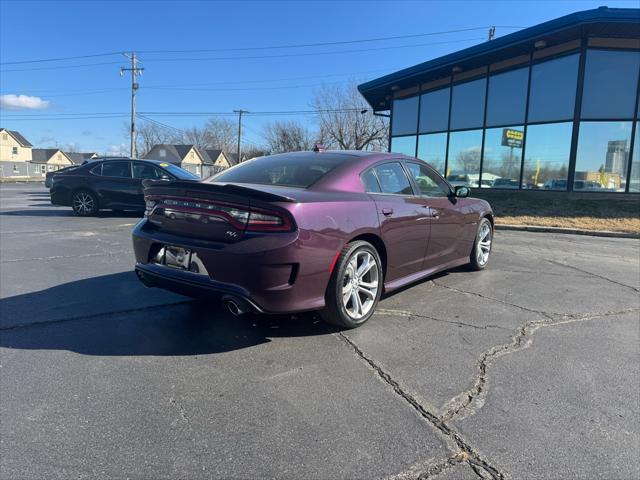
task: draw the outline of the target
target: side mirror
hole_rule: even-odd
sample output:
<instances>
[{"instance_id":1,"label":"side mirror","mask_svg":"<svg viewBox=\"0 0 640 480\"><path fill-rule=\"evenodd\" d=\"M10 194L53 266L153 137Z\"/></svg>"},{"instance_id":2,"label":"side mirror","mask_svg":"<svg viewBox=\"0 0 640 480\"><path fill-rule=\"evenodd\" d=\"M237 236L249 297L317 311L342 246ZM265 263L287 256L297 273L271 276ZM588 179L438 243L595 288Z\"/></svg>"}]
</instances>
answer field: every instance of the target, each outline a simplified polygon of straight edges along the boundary
<instances>
[{"instance_id":1,"label":"side mirror","mask_svg":"<svg viewBox=\"0 0 640 480\"><path fill-rule=\"evenodd\" d=\"M459 198L465 198L469 196L470 194L470 188L466 186L456 186L455 189L455 196Z\"/></svg>"}]
</instances>

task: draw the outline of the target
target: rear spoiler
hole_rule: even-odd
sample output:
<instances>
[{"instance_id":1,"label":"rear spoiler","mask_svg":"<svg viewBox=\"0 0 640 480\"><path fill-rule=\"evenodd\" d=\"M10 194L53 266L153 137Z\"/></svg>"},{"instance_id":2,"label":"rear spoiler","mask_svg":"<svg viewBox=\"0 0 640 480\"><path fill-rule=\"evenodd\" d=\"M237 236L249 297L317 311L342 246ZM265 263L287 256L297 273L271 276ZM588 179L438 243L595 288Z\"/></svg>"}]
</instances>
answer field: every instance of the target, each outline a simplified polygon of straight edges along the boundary
<instances>
[{"instance_id":1,"label":"rear spoiler","mask_svg":"<svg viewBox=\"0 0 640 480\"><path fill-rule=\"evenodd\" d=\"M257 200L283 202L298 202L294 198L261 190L258 185L254 188L230 183L208 183L179 180L170 180L172 181L147 179L142 182L145 195L156 195L177 194L176 189L180 192L179 194L189 197L196 196L200 193L231 195L253 198Z\"/></svg>"}]
</instances>

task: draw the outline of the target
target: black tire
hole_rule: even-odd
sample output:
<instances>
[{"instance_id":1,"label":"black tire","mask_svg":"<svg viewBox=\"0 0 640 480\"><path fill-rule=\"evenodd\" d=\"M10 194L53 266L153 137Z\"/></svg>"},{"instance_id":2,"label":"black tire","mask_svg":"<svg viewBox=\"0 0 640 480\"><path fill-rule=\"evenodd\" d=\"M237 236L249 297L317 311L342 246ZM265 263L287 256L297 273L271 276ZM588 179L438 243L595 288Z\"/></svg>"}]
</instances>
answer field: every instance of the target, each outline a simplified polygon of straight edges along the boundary
<instances>
[{"instance_id":1,"label":"black tire","mask_svg":"<svg viewBox=\"0 0 640 480\"><path fill-rule=\"evenodd\" d=\"M373 314L379 301L383 287L383 278L382 263L378 252L370 243L363 241L356 241L346 245L340 254L333 271L325 296L326 305L325 309L319 312L320 316L325 322L349 329L358 327L365 323ZM358 288L355 293L360 300L354 300L353 289L347 304L343 300L343 289L349 287L354 288L353 276L349 279L350 273L353 269L348 265L355 257L357 265L358 260L370 259L366 254L370 254L376 264L354 284L360 288L360 281L367 283L367 288L362 290ZM351 309L355 311L360 308L364 314L356 319L347 307L351 303ZM361 302L360 292L365 290L370 291L369 295L365 295L365 304ZM377 286L374 294L368 286L373 284L373 277ZM358 302L361 307L354 307L354 301Z\"/></svg>"},{"instance_id":2,"label":"black tire","mask_svg":"<svg viewBox=\"0 0 640 480\"><path fill-rule=\"evenodd\" d=\"M95 194L87 190L78 190L72 194L72 208L75 214L81 216L94 216L99 212L98 200Z\"/></svg>"},{"instance_id":3,"label":"black tire","mask_svg":"<svg viewBox=\"0 0 640 480\"><path fill-rule=\"evenodd\" d=\"M470 261L469 266L471 270L479 271L485 268L488 264L490 258L493 236L493 227L490 220L485 217L480 220L477 230L472 250L470 256ZM486 241L487 234L489 243L488 248L488 252L486 252L486 259L478 253L478 246L481 241ZM487 231L487 226L488 228L488 234Z\"/></svg>"}]
</instances>

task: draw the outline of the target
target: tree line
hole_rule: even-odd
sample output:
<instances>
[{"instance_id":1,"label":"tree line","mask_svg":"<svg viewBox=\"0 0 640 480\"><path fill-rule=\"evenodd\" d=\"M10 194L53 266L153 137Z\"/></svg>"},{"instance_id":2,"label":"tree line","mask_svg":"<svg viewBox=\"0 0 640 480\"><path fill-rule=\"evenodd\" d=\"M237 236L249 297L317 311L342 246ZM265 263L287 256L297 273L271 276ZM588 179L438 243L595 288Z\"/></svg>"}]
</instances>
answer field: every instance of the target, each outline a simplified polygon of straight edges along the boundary
<instances>
[{"instance_id":1,"label":"tree line","mask_svg":"<svg viewBox=\"0 0 640 480\"><path fill-rule=\"evenodd\" d=\"M244 159L260 155L293 151L310 150L317 144L323 144L327 149L350 150L370 150L387 151L389 128L388 118L373 115L372 110L358 92L354 82L345 86L325 86L315 91L311 105L313 112L313 126L310 127L298 120L280 120L267 123L263 126L260 144L243 144L242 149ZM201 126L194 126L184 130L177 130L152 121L142 121L137 128L137 155L144 156L155 144L192 144L204 149L221 149L228 152L235 152L237 147L237 121L227 118L210 118Z\"/></svg>"}]
</instances>

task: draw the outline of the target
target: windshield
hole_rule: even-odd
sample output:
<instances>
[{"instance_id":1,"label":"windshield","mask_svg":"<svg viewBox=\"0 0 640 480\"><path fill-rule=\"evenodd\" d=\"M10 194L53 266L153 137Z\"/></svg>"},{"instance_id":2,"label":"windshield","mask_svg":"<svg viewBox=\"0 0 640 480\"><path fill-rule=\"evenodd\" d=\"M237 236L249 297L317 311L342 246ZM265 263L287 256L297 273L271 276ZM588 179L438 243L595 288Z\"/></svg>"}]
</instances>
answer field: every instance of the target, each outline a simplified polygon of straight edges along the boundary
<instances>
[{"instance_id":1,"label":"windshield","mask_svg":"<svg viewBox=\"0 0 640 480\"><path fill-rule=\"evenodd\" d=\"M213 177L208 181L215 182L244 183L307 188L328 172L344 161L344 156L320 153L308 153L303 154L287 154L256 158L242 163Z\"/></svg>"},{"instance_id":2,"label":"windshield","mask_svg":"<svg viewBox=\"0 0 640 480\"><path fill-rule=\"evenodd\" d=\"M165 170L176 177L181 180L200 180L200 178L194 174L172 164L163 163L163 164L159 165Z\"/></svg>"}]
</instances>

